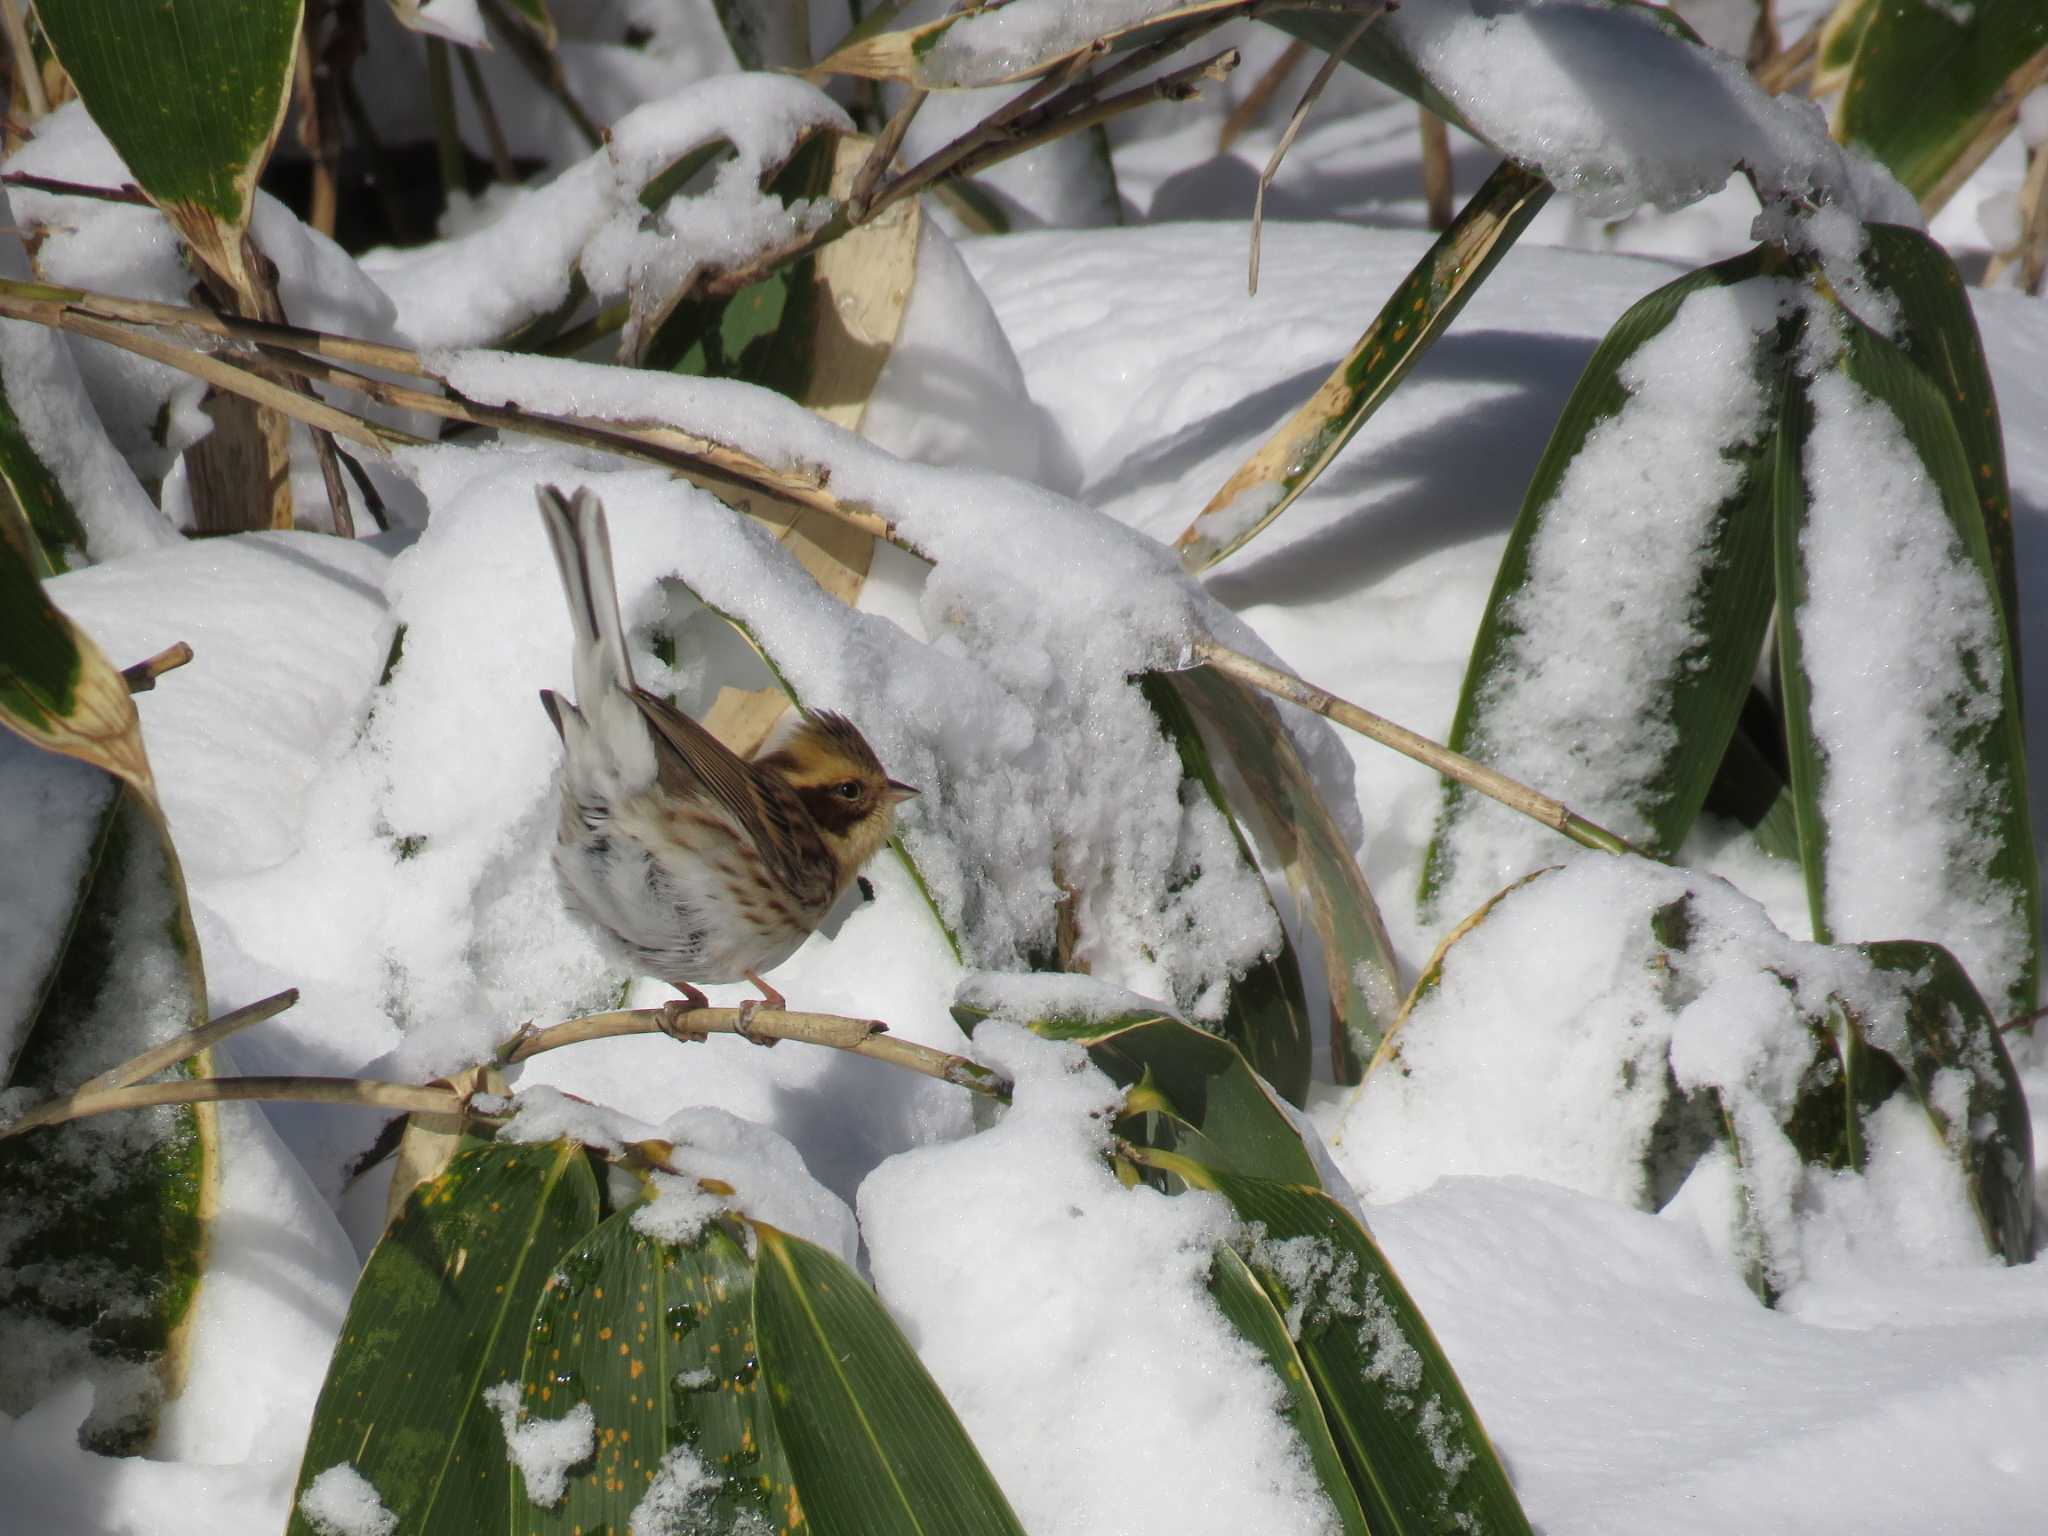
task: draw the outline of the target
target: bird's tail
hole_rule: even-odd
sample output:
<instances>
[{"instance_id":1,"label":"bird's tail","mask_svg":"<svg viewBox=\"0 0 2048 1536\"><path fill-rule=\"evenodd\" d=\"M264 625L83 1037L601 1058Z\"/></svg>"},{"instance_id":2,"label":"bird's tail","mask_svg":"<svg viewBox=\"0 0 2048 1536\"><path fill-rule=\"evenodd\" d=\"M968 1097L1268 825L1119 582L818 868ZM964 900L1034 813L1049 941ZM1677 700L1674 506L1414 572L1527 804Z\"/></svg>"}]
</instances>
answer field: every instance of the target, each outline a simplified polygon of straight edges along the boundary
<instances>
[{"instance_id":1,"label":"bird's tail","mask_svg":"<svg viewBox=\"0 0 2048 1536\"><path fill-rule=\"evenodd\" d=\"M627 651L616 590L608 525L602 503L588 487L578 489L570 501L554 486L537 487L537 498L565 593L575 637L573 674L578 707L589 712L615 687L630 696L635 685Z\"/></svg>"}]
</instances>

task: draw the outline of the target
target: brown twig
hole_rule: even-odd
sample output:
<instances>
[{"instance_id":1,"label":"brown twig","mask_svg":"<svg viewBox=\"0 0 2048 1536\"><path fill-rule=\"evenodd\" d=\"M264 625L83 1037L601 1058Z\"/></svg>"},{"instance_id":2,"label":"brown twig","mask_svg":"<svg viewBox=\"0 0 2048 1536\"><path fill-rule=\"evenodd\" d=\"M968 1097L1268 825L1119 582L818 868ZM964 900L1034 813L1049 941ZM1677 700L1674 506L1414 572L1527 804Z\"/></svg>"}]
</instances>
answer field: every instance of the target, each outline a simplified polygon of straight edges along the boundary
<instances>
[{"instance_id":1,"label":"brown twig","mask_svg":"<svg viewBox=\"0 0 2048 1536\"><path fill-rule=\"evenodd\" d=\"M1980 129L1919 203L1924 215L1932 218L1970 178L2011 130L2017 118L2020 103L2037 87L2048 81L2048 47L2044 47L2011 73L1993 98L1991 109Z\"/></svg>"},{"instance_id":2,"label":"brown twig","mask_svg":"<svg viewBox=\"0 0 2048 1536\"><path fill-rule=\"evenodd\" d=\"M165 673L188 664L193 658L193 652L188 643L180 641L151 657L123 669L121 674L130 694L153 690L159 677Z\"/></svg>"},{"instance_id":3,"label":"brown twig","mask_svg":"<svg viewBox=\"0 0 2048 1536\"><path fill-rule=\"evenodd\" d=\"M1234 144L1262 115L1280 88L1309 52L1309 44L1297 39L1291 42L1230 113L1219 132L1217 150L1219 154L1228 153Z\"/></svg>"},{"instance_id":4,"label":"brown twig","mask_svg":"<svg viewBox=\"0 0 2048 1536\"><path fill-rule=\"evenodd\" d=\"M850 223L857 224L863 221L876 186L895 158L914 119L930 94L923 87L909 87L902 104L886 123L855 178L846 201L847 215Z\"/></svg>"},{"instance_id":5,"label":"brown twig","mask_svg":"<svg viewBox=\"0 0 2048 1536\"><path fill-rule=\"evenodd\" d=\"M1207 639L1194 644L1195 657L1220 671L1367 736L1563 834L1582 846L1619 854L1640 853L1624 839L1575 812L1558 801L1397 724L1279 670Z\"/></svg>"},{"instance_id":6,"label":"brown twig","mask_svg":"<svg viewBox=\"0 0 2048 1536\"><path fill-rule=\"evenodd\" d=\"M76 1093L91 1094L131 1085L188 1059L243 1030L283 1013L296 1004L300 994L296 988L289 988L221 1016L146 1051L82 1084Z\"/></svg>"},{"instance_id":7,"label":"brown twig","mask_svg":"<svg viewBox=\"0 0 2048 1536\"><path fill-rule=\"evenodd\" d=\"M0 182L30 190L63 196L70 196L150 208L156 206L134 183L128 183L119 188L110 188L39 176L23 172L0 173Z\"/></svg>"},{"instance_id":8,"label":"brown twig","mask_svg":"<svg viewBox=\"0 0 2048 1536\"><path fill-rule=\"evenodd\" d=\"M605 143L606 132L588 113L570 89L558 53L536 37L518 18L507 13L500 0L480 0L481 8L499 36L505 40L514 56L542 88L555 98L594 151Z\"/></svg>"},{"instance_id":9,"label":"brown twig","mask_svg":"<svg viewBox=\"0 0 2048 1536\"><path fill-rule=\"evenodd\" d=\"M682 1017L690 1030L741 1035L768 1041L792 1040L837 1049L906 1069L1007 1101L1011 1085L1002 1075L967 1058L896 1038L881 1021L836 1015L759 1008L746 1015L739 1008L694 1008ZM526 1028L500 1048L496 1062L501 1066L512 1066L547 1051L591 1040L664 1033L665 1009L640 1009L587 1015L545 1029Z\"/></svg>"},{"instance_id":10,"label":"brown twig","mask_svg":"<svg viewBox=\"0 0 2048 1536\"><path fill-rule=\"evenodd\" d=\"M1779 94L1812 78L1818 63L1818 49L1821 32L1826 21L1825 17L1796 41L1753 69L1753 75L1759 85L1771 94Z\"/></svg>"},{"instance_id":11,"label":"brown twig","mask_svg":"<svg viewBox=\"0 0 2048 1536\"><path fill-rule=\"evenodd\" d=\"M1447 124L1426 106L1419 109L1420 125L1422 182L1428 227L1434 232L1441 233L1449 228L1454 216L1452 171Z\"/></svg>"},{"instance_id":12,"label":"brown twig","mask_svg":"<svg viewBox=\"0 0 2048 1536\"><path fill-rule=\"evenodd\" d=\"M456 1114L463 1112L466 1097L451 1090L351 1078L274 1076L192 1078L162 1083L138 1084L71 1101L60 1120L40 1118L40 1109L0 1129L0 1141L30 1129L117 1111L187 1103L277 1101L344 1104L414 1113Z\"/></svg>"},{"instance_id":13,"label":"brown twig","mask_svg":"<svg viewBox=\"0 0 2048 1536\"><path fill-rule=\"evenodd\" d=\"M1382 0L1362 12L1337 47L1330 50L1297 105L1280 140L1258 180L1250 235L1248 287L1251 294L1257 293L1265 194L1286 154L1294 142L1311 108L1351 49L1367 30L1388 8L1388 0Z\"/></svg>"},{"instance_id":14,"label":"brown twig","mask_svg":"<svg viewBox=\"0 0 2048 1536\"><path fill-rule=\"evenodd\" d=\"M490 96L474 51L465 47L459 50L457 58L490 147L495 175L502 184L515 185L519 179L513 157L499 117Z\"/></svg>"}]
</instances>

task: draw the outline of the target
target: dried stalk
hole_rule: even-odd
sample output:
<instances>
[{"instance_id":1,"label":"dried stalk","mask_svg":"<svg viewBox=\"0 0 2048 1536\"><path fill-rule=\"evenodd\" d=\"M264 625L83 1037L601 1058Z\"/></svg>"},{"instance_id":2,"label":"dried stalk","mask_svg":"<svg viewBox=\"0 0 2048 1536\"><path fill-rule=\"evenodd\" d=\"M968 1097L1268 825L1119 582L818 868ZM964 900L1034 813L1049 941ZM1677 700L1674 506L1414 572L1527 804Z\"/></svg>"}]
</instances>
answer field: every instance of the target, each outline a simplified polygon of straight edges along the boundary
<instances>
[{"instance_id":1,"label":"dried stalk","mask_svg":"<svg viewBox=\"0 0 2048 1536\"><path fill-rule=\"evenodd\" d=\"M106 1090L90 1095L73 1095L41 1107L0 1130L0 1141L32 1129L117 1111L177 1104L257 1101L345 1104L415 1113L457 1114L464 1112L465 1097L450 1090L352 1078L272 1076L190 1078L161 1083L144 1083ZM61 1105L62 1114L49 1114Z\"/></svg>"},{"instance_id":2,"label":"dried stalk","mask_svg":"<svg viewBox=\"0 0 2048 1536\"><path fill-rule=\"evenodd\" d=\"M20 82L32 123L47 115L51 109L27 29L21 0L0 0L0 25L3 25L16 79Z\"/></svg>"},{"instance_id":3,"label":"dried stalk","mask_svg":"<svg viewBox=\"0 0 2048 1536\"><path fill-rule=\"evenodd\" d=\"M1278 91L1309 51L1309 44L1297 39L1292 41L1231 112L1219 132L1217 150L1219 154L1228 153L1234 144L1262 115Z\"/></svg>"},{"instance_id":4,"label":"dried stalk","mask_svg":"<svg viewBox=\"0 0 2048 1536\"><path fill-rule=\"evenodd\" d=\"M1369 28L1388 8L1388 0L1381 0L1363 12L1338 46L1329 52L1298 103L1279 142L1262 172L1257 185L1250 238L1248 289L1254 296L1257 291L1263 221L1263 208L1266 191L1305 122L1307 114L1351 49Z\"/></svg>"},{"instance_id":5,"label":"dried stalk","mask_svg":"<svg viewBox=\"0 0 2048 1536\"><path fill-rule=\"evenodd\" d=\"M1580 815L1558 801L1401 726L1288 674L1207 639L1193 646L1196 658L1224 673L1356 731L1563 834L1582 846L1619 854L1640 853L1624 839Z\"/></svg>"},{"instance_id":6,"label":"dried stalk","mask_svg":"<svg viewBox=\"0 0 2048 1536\"><path fill-rule=\"evenodd\" d=\"M1422 180L1428 227L1434 232L1441 233L1449 228L1454 216L1452 171L1447 124L1427 107L1419 108L1420 124Z\"/></svg>"},{"instance_id":7,"label":"dried stalk","mask_svg":"<svg viewBox=\"0 0 2048 1536\"><path fill-rule=\"evenodd\" d=\"M2018 68L2008 78L1993 99L1993 107L1982 127L1935 184L1919 201L1923 214L1930 218L1943 208L2011 130L2017 119L2019 104L2037 87L2048 81L2048 47L2044 47Z\"/></svg>"},{"instance_id":8,"label":"dried stalk","mask_svg":"<svg viewBox=\"0 0 2048 1536\"><path fill-rule=\"evenodd\" d=\"M130 694L153 690L159 677L165 673L188 664L193 658L193 651L187 642L180 641L151 657L123 669L121 674Z\"/></svg>"},{"instance_id":9,"label":"dried stalk","mask_svg":"<svg viewBox=\"0 0 2048 1536\"><path fill-rule=\"evenodd\" d=\"M840 1050L926 1075L1007 1102L1012 1085L1000 1074L965 1057L919 1045L890 1035L882 1021L759 1007L746 1016L739 1007L693 1009L683 1016L688 1028L708 1033L739 1034L767 1043L791 1040ZM501 1066L514 1065L546 1051L591 1040L664 1033L665 1009L640 1009L587 1015L544 1029L527 1028L501 1048L496 1061Z\"/></svg>"}]
</instances>

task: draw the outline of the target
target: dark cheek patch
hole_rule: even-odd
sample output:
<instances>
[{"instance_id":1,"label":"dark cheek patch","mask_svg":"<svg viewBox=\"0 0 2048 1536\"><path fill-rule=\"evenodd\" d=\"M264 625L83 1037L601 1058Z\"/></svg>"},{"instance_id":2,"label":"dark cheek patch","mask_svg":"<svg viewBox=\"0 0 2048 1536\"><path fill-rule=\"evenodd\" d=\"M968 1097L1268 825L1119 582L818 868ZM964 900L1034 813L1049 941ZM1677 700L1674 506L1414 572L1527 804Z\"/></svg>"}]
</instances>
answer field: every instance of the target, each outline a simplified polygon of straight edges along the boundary
<instances>
[{"instance_id":1,"label":"dark cheek patch","mask_svg":"<svg viewBox=\"0 0 2048 1536\"><path fill-rule=\"evenodd\" d=\"M845 799L827 785L799 790L797 794L820 829L835 835L844 834L867 814L865 797L855 800Z\"/></svg>"}]
</instances>

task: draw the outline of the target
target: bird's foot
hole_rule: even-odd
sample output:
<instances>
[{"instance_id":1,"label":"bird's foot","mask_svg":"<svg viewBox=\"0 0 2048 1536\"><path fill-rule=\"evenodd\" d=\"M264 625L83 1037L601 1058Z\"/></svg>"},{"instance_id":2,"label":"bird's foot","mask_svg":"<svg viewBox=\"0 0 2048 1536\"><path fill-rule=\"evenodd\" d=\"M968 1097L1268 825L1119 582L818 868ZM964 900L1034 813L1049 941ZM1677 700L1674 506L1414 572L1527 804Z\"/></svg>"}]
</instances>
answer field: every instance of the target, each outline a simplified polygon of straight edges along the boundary
<instances>
[{"instance_id":1,"label":"bird's foot","mask_svg":"<svg viewBox=\"0 0 2048 1536\"><path fill-rule=\"evenodd\" d=\"M752 1024L753 1014L763 1006L775 1011L786 1011L787 1006L785 996L754 972L748 971L746 977L763 995L761 999L748 999L739 1004L739 1018L736 1028L738 1034L752 1043L764 1047L772 1047L779 1042L777 1038L765 1036L754 1031Z\"/></svg>"},{"instance_id":2,"label":"bird's foot","mask_svg":"<svg viewBox=\"0 0 2048 1536\"><path fill-rule=\"evenodd\" d=\"M709 1006L709 1000L701 990L686 984L678 984L683 997L665 1002L660 1011L659 1026L664 1033L681 1043L700 1043L708 1040L708 1030L690 1023L690 1015Z\"/></svg>"}]
</instances>

